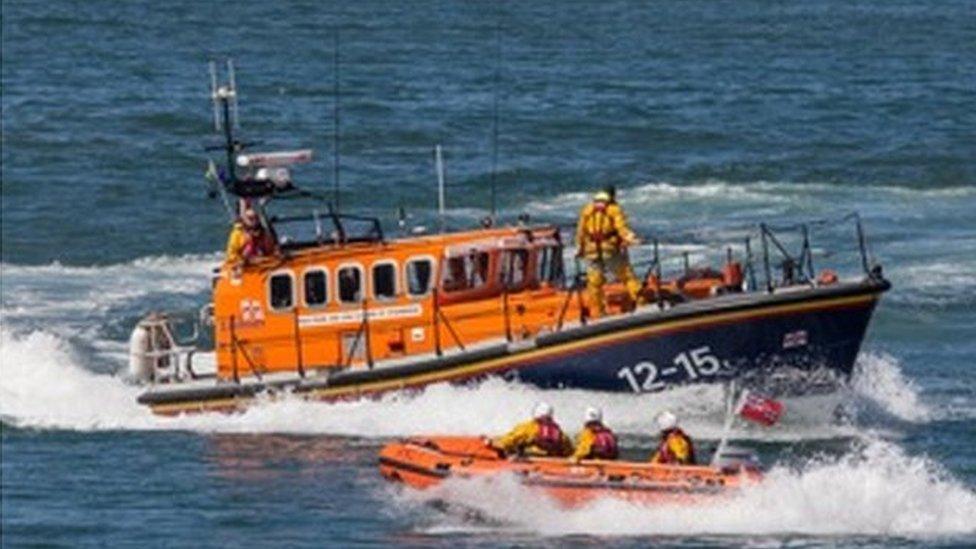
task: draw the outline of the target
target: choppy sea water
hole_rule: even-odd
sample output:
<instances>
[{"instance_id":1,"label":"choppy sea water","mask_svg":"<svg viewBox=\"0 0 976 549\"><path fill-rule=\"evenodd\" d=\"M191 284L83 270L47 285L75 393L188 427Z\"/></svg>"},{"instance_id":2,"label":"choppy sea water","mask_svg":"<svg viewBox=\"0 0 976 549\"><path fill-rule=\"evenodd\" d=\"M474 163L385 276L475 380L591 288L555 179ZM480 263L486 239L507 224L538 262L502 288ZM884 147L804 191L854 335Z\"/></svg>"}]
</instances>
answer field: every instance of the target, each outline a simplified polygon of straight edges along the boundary
<instances>
[{"instance_id":1,"label":"choppy sea water","mask_svg":"<svg viewBox=\"0 0 976 549\"><path fill-rule=\"evenodd\" d=\"M331 6L313 2L225 3L4 2L2 24L2 329L0 343L0 417L2 421L2 543L7 546L290 544L541 545L616 543L639 545L970 545L976 542L976 382L971 375L976 345L976 30L971 2L765 3L420 3L370 2ZM445 507L386 486L376 473L375 452L392 437L433 431L476 434L503 431L542 397L555 403L558 416L573 427L587 404L600 404L634 458L649 452L650 419L663 406L675 408L706 447L721 433L721 390L705 387L640 397L571 391L547 392L495 380L474 388L434 387L422 394L332 405L288 401L264 404L239 415L157 419L133 403L139 390L122 380L127 332L147 309L191 310L207 299L208 271L218 260L226 230L218 205L204 198L202 146L209 131L206 60L231 54L238 61L244 134L272 145L316 147L319 162L297 173L300 180L326 191L331 183L332 43L336 26L341 36L343 204L393 220L396 207L405 207L413 223L430 223L435 196L430 147L440 142L446 150L452 225L470 224L484 214L489 194L493 82L499 81L499 205L503 215L567 222L595 185L614 183L641 233L677 235L673 248L701 256L754 221L831 217L856 208L865 218L871 249L895 287L881 303L849 387L833 396L790 398L783 426L736 432L772 467L768 483L729 502L703 508L649 510L611 501L569 512L531 498L515 485L450 485L432 496L450 503ZM836 227L815 234L815 250L850 246L851 229ZM844 257L817 254L818 266Z\"/></svg>"}]
</instances>

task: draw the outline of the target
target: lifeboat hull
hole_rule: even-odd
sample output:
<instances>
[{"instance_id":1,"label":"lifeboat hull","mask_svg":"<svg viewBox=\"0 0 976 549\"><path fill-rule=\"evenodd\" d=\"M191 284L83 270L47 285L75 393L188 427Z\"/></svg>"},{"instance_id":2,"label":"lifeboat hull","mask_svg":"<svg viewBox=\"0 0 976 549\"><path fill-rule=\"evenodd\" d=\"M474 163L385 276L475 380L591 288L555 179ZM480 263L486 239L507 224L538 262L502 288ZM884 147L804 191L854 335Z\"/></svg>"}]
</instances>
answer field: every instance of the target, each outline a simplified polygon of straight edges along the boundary
<instances>
[{"instance_id":1,"label":"lifeboat hull","mask_svg":"<svg viewBox=\"0 0 976 549\"><path fill-rule=\"evenodd\" d=\"M493 375L501 375L545 388L572 388L618 392L654 392L689 383L722 382L734 378L773 394L829 391L850 374L873 311L881 294L890 287L886 281L870 281L776 294L744 294L718 297L661 311L651 306L629 314L571 326L527 340L495 343L395 365L378 364L373 368L352 368L304 377L295 375L218 384L206 380L153 387L138 399L161 415L209 411L235 411L247 407L255 398L289 394L313 400L340 400L424 387L439 382L463 383Z\"/></svg>"},{"instance_id":2,"label":"lifeboat hull","mask_svg":"<svg viewBox=\"0 0 976 549\"><path fill-rule=\"evenodd\" d=\"M669 466L635 462L588 460L577 464L561 458L532 458L504 459L476 437L423 437L388 444L380 451L379 468L383 478L420 490L432 488L449 479L497 478L504 475L512 475L522 485L551 499L565 507L577 507L598 499L610 498L646 505L691 504L731 495L744 486L761 481L761 474L757 469L745 468L725 470L704 466Z\"/></svg>"}]
</instances>

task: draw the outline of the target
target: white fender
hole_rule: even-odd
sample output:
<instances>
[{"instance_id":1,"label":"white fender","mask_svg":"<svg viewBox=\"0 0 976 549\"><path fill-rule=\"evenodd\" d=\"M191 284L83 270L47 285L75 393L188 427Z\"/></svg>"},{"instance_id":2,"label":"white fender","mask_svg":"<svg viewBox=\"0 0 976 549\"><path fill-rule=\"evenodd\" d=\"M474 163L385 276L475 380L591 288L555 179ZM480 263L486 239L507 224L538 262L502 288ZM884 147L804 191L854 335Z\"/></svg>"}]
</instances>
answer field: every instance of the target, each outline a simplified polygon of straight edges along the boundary
<instances>
[{"instance_id":1,"label":"white fender","mask_svg":"<svg viewBox=\"0 0 976 549\"><path fill-rule=\"evenodd\" d=\"M147 355L152 351L151 344L151 339L149 331L151 328L140 322L133 330L130 336L129 343L129 365L128 372L131 379L140 382L146 382L151 381L153 373L153 358Z\"/></svg>"}]
</instances>

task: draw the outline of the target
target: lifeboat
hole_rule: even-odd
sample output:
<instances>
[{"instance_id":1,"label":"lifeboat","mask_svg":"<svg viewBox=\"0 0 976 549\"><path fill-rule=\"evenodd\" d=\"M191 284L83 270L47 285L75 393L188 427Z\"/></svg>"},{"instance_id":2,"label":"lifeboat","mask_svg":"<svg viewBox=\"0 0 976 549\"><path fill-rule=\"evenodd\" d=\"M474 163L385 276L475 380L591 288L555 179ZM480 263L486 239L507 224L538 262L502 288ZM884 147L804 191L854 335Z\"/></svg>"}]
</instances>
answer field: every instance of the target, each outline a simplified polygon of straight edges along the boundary
<instances>
[{"instance_id":1,"label":"lifeboat","mask_svg":"<svg viewBox=\"0 0 976 549\"><path fill-rule=\"evenodd\" d=\"M773 384L793 393L832 388L850 374L876 303L890 286L878 265L871 263L859 217L853 212L830 222L855 225L861 269L853 272L814 271L810 231L826 222L775 227L761 223L748 229L748 238L712 249L714 267L688 253L666 255L663 235L645 236L646 247L628 250L634 270L644 281L637 300L618 281L604 286L605 314L589 304L584 264L573 259L572 228L553 223L538 223L521 216L509 224L490 216L476 227L433 230L407 226L408 215L401 215L394 235L380 218L341 212L334 201L296 186L289 169L312 161L312 151L254 152L233 135L236 94L233 84L217 87L214 75L212 97L225 143L208 148L226 158L209 158L207 174L213 194L222 198L230 218L250 211L261 222L254 257L228 257L211 272L211 296L198 315L152 313L137 324L130 340L130 377L146 386L137 400L159 414L171 415L206 411L237 412L259 400L283 395L311 400L333 401L422 388L435 383L470 383L495 375L547 389L573 389L631 393L658 392L682 384L723 383L735 379L764 387Z\"/></svg>"},{"instance_id":2,"label":"lifeboat","mask_svg":"<svg viewBox=\"0 0 976 549\"><path fill-rule=\"evenodd\" d=\"M564 507L577 507L598 499L611 498L646 505L675 504L693 504L719 497L728 497L743 487L761 482L762 474L752 453L733 449L725 450L715 466L677 466L621 461L585 460L577 464L564 458L505 458L477 437L433 436L407 439L386 445L379 454L379 467L381 475L388 480L419 490L432 488L450 479L494 478L510 474L524 486L545 495Z\"/></svg>"}]
</instances>

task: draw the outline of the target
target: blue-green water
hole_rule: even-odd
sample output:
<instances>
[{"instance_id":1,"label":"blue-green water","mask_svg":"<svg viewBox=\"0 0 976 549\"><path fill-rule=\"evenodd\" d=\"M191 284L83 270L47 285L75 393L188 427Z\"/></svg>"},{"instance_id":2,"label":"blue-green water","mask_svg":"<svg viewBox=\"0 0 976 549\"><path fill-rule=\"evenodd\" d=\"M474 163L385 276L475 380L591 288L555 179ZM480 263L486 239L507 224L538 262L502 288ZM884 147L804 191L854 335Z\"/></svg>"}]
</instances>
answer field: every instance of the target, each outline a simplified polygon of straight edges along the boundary
<instances>
[{"instance_id":1,"label":"blue-green water","mask_svg":"<svg viewBox=\"0 0 976 549\"><path fill-rule=\"evenodd\" d=\"M976 543L976 201L976 6L971 2L683 2L679 3L449 2L88 3L4 1L2 19L2 341L0 348L0 415L2 422L2 541L4 545L162 545L181 546L377 544L475 545L607 543L696 545L963 545ZM721 422L717 389L691 389L648 397L541 391L494 381L473 389L437 387L420 396L331 405L286 402L264 405L241 416L157 419L132 402L139 389L122 381L127 332L151 308L191 310L207 299L208 269L218 261L226 227L218 205L204 197L202 147L210 131L206 61L232 55L238 63L243 132L272 146L316 148L318 162L295 173L301 182L326 192L331 184L333 36L337 26L341 37L342 203L383 217L392 231L395 209L403 205L416 223L430 223L435 198L431 147L445 146L453 225L471 224L484 214L490 192L493 83L499 72L499 208L508 219L524 211L539 219L567 222L594 186L614 182L635 225L645 234L678 234L682 248L696 253L740 234L734 227L750 221L826 217L857 208L865 218L872 250L896 288L882 301L849 389L832 397L791 399L785 424L773 430L740 432L774 470L766 486L729 503L697 509L642 509L608 501L580 511L557 510L511 486L453 486L438 496L453 504L446 510L389 488L375 474L375 452L390 437L432 431L476 434L503 430L544 397L570 427L589 403L600 403L634 457L649 449L650 418L664 405L675 409L706 446L717 437ZM849 228L820 235L822 249L850 244ZM829 413L840 403L850 412L842 422Z\"/></svg>"}]
</instances>

